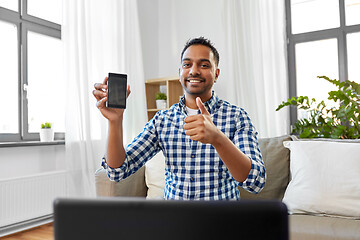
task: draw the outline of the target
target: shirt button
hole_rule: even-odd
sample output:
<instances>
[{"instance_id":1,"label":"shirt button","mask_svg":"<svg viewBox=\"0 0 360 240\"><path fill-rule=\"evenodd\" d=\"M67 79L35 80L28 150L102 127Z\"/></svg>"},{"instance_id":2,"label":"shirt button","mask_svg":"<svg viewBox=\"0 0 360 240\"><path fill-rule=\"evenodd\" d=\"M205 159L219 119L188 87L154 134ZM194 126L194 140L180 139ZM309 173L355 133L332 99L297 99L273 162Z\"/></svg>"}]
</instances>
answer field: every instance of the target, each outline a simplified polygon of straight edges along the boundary
<instances>
[{"instance_id":1,"label":"shirt button","mask_svg":"<svg viewBox=\"0 0 360 240\"><path fill-rule=\"evenodd\" d=\"M195 154L193 154L192 153L191 158L195 158Z\"/></svg>"},{"instance_id":2,"label":"shirt button","mask_svg":"<svg viewBox=\"0 0 360 240\"><path fill-rule=\"evenodd\" d=\"M193 183L194 179L192 176L190 179Z\"/></svg>"}]
</instances>

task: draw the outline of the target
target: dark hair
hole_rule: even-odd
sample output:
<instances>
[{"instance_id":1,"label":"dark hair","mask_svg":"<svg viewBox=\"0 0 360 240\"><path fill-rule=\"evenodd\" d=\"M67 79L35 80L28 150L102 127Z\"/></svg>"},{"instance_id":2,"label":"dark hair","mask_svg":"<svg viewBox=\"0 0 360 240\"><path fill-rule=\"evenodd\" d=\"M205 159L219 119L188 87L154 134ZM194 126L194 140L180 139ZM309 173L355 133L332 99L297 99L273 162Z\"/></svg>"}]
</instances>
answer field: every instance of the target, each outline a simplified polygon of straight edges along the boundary
<instances>
[{"instance_id":1,"label":"dark hair","mask_svg":"<svg viewBox=\"0 0 360 240\"><path fill-rule=\"evenodd\" d=\"M214 47L212 42L210 40L203 37L201 37L197 38L189 39L185 45L183 50L182 51L181 56L181 60L182 62L183 55L187 48L188 48L193 45L202 45L206 46L210 48L214 55L215 60L216 64L217 67L219 63L219 54L215 47Z\"/></svg>"}]
</instances>

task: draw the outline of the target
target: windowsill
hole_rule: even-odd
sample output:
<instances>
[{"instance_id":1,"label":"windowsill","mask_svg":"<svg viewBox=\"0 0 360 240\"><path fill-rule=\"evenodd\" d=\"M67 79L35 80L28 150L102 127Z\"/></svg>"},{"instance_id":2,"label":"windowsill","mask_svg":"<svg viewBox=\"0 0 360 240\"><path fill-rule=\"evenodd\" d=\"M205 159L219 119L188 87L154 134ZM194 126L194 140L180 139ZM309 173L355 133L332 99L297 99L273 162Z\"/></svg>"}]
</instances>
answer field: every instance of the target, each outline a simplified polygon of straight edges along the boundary
<instances>
[{"instance_id":1,"label":"windowsill","mask_svg":"<svg viewBox=\"0 0 360 240\"><path fill-rule=\"evenodd\" d=\"M0 142L0 148L11 147L20 147L37 146L41 146L58 145L65 145L65 140L56 140L54 141L49 142L31 141L13 142Z\"/></svg>"}]
</instances>

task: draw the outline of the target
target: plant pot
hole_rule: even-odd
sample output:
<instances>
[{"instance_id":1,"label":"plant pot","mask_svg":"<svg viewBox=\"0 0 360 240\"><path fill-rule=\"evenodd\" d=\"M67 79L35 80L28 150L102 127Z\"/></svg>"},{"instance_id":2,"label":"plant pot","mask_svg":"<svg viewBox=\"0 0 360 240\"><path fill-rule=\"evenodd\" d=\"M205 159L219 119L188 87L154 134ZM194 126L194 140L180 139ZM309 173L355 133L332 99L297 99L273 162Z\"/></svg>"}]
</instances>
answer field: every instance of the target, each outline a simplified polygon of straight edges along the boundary
<instances>
[{"instance_id":1,"label":"plant pot","mask_svg":"<svg viewBox=\"0 0 360 240\"><path fill-rule=\"evenodd\" d=\"M156 100L156 105L157 109L166 109L167 107L167 105L166 100Z\"/></svg>"},{"instance_id":2,"label":"plant pot","mask_svg":"<svg viewBox=\"0 0 360 240\"><path fill-rule=\"evenodd\" d=\"M52 128L42 128L44 129L40 129L40 141L43 142L49 142L54 141L54 132Z\"/></svg>"}]
</instances>

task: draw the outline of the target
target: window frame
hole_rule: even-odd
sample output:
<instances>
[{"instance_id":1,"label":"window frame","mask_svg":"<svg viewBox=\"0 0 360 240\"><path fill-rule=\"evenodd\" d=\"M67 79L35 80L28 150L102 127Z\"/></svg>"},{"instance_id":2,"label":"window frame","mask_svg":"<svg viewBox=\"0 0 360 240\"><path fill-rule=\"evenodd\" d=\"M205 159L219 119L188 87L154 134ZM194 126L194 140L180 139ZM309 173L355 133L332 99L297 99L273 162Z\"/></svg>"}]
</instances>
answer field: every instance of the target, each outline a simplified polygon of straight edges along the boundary
<instances>
[{"instance_id":1,"label":"window frame","mask_svg":"<svg viewBox=\"0 0 360 240\"><path fill-rule=\"evenodd\" d=\"M297 92L296 85L297 81L296 76L296 63L295 46L296 44L329 39L337 39L338 47L338 64L339 80L344 81L348 78L347 45L346 36L351 33L360 32L360 24L348 26L346 26L345 13L345 0L339 0L340 27L316 31L294 34L292 34L291 23L291 0L285 0L286 20L287 45L288 57L288 68L289 90L289 97L297 96ZM290 108L290 120L291 128L297 120L297 108Z\"/></svg>"},{"instance_id":2,"label":"window frame","mask_svg":"<svg viewBox=\"0 0 360 240\"><path fill-rule=\"evenodd\" d=\"M0 142L13 142L18 143L29 141L40 141L39 133L29 133L28 128L28 104L26 87L28 83L28 60L27 55L28 51L27 38L29 31L56 38L61 40L61 25L56 23L27 14L27 0L19 0L18 8L18 12L4 8L0 6L0 20L11 24L15 24L17 28L18 66L18 107L19 111L18 128L18 133L0 133ZM65 140L65 132L55 132L54 136L55 140Z\"/></svg>"}]
</instances>

